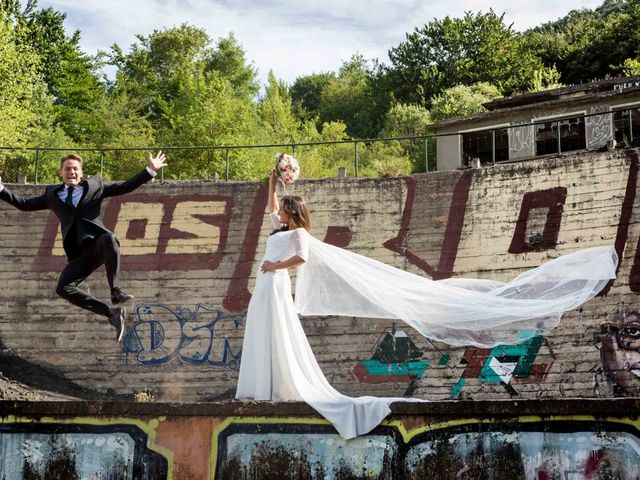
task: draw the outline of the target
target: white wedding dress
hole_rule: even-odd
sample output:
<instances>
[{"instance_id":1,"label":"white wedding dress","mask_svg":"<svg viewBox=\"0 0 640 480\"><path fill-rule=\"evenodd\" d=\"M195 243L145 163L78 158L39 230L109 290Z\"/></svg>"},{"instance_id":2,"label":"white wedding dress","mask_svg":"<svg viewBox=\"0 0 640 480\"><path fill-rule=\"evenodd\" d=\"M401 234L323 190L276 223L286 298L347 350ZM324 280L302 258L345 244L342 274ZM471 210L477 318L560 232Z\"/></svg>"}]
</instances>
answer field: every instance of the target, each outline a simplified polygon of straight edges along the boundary
<instances>
[{"instance_id":1,"label":"white wedding dress","mask_svg":"<svg viewBox=\"0 0 640 480\"><path fill-rule=\"evenodd\" d=\"M348 397L338 392L326 380L310 347L298 315L340 315L403 320L426 337L456 345L473 345L484 347L524 341L523 332L531 336L544 333L557 325L563 312L576 308L594 296L616 275L617 256L612 246L598 247L581 250L555 259L522 274L507 284L490 280L454 279L435 281L394 268L377 261L322 242L301 228L272 234L268 239L263 260L282 261L297 255L306 261L298 270L295 305L292 297L291 284L287 269L264 273L258 269L254 290L248 307L236 398L281 401L304 401L332 423L341 436L347 439L367 433L378 425L390 412L389 405L395 401L422 401L410 398ZM276 213L269 217L276 228L281 225Z\"/></svg>"}]
</instances>

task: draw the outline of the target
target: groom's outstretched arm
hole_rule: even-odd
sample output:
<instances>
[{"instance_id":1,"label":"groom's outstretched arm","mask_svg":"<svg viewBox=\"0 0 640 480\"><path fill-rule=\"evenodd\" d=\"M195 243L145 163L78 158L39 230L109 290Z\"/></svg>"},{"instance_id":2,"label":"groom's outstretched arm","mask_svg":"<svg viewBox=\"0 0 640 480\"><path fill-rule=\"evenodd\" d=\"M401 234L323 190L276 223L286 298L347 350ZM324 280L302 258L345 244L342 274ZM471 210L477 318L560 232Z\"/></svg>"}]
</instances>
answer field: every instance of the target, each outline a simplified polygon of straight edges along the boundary
<instances>
[{"instance_id":1,"label":"groom's outstretched arm","mask_svg":"<svg viewBox=\"0 0 640 480\"><path fill-rule=\"evenodd\" d=\"M150 153L147 162L148 164L146 168L133 177L125 181L111 184L104 186L103 197L109 197L127 194L133 191L156 176L159 169L167 165L165 162L166 158L163 152L160 150L154 158Z\"/></svg>"},{"instance_id":2,"label":"groom's outstretched arm","mask_svg":"<svg viewBox=\"0 0 640 480\"><path fill-rule=\"evenodd\" d=\"M10 204L21 211L35 211L48 209L48 204L46 196L46 192L41 195L36 197L28 198L17 195L14 194L5 188L0 177L0 199Z\"/></svg>"}]
</instances>

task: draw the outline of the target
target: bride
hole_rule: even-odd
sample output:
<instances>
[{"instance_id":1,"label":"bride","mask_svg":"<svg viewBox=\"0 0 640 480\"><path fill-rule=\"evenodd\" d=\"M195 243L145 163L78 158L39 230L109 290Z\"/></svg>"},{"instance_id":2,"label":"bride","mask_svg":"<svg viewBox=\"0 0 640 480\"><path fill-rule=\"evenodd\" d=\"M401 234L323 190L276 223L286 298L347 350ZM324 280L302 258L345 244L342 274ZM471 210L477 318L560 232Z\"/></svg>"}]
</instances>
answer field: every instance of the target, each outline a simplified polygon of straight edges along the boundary
<instances>
[{"instance_id":1,"label":"bride","mask_svg":"<svg viewBox=\"0 0 640 480\"><path fill-rule=\"evenodd\" d=\"M310 347L298 315L339 315L378 318L401 319L426 337L455 345L471 345L487 347L524 341L527 337L545 333L557 325L562 314L577 307L593 297L615 276L617 256L612 246L597 247L581 250L555 259L520 275L508 283L476 279L453 279L434 281L322 242L309 234L310 216L304 199L296 196L285 196L279 203L276 191L276 172L272 171L269 177L268 211L275 230L268 238L264 258L257 273L253 294L248 307L236 399L287 401L304 401L332 423L341 436L347 439L371 432L390 412L389 405L395 401L422 401L408 398L348 397L338 392L326 380ZM295 304L293 300L288 269L298 267Z\"/></svg>"}]
</instances>

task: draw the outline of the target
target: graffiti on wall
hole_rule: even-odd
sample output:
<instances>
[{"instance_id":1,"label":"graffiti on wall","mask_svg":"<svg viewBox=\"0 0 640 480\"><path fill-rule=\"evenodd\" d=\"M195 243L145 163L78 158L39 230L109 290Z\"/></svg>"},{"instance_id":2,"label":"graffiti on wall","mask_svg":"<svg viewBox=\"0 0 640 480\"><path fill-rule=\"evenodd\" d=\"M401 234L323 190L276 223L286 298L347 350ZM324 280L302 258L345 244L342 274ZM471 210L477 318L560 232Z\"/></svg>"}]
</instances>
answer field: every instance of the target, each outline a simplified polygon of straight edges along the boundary
<instances>
[{"instance_id":1,"label":"graffiti on wall","mask_svg":"<svg viewBox=\"0 0 640 480\"><path fill-rule=\"evenodd\" d=\"M561 222L563 209L567 194L567 189L563 187L556 188L526 193L523 197L521 206L511 243L508 252L517 254L532 251L538 251L556 248Z\"/></svg>"},{"instance_id":2,"label":"graffiti on wall","mask_svg":"<svg viewBox=\"0 0 640 480\"><path fill-rule=\"evenodd\" d=\"M105 210L105 225L116 233L120 240L123 252L122 265L123 270L144 270L149 271L206 269L215 271L225 254L229 254L227 246L230 224L234 206L233 197L220 195L179 195L136 194L110 199ZM416 204L418 199L427 194L412 176L404 178L406 193L400 224L397 235L383 242L384 247L400 255L434 279L448 278L452 275L461 239L473 179L476 172L472 169L460 172L451 191L448 211L443 212L446 222L440 242L440 255L435 262L412 248L412 239L417 232L416 225L421 216ZM551 189L527 192L522 196L522 203L508 252L515 253L556 248L567 192L566 186ZM250 297L249 282L254 266L264 220L268 189L260 184L251 203L239 246L235 252L237 258L222 305L226 311L241 312L246 309ZM32 267L36 271L59 271L65 262L56 216L50 213L38 252ZM636 195L638 159L634 157L630 163L628 180L616 236L616 249L620 255L627 241L631 213ZM329 226L324 240L341 247L349 247L353 231L348 226ZM631 291L640 291L640 249L637 248L630 279Z\"/></svg>"},{"instance_id":3,"label":"graffiti on wall","mask_svg":"<svg viewBox=\"0 0 640 480\"><path fill-rule=\"evenodd\" d=\"M509 137L509 158L513 159L515 158L530 157L535 155L535 134L534 127L530 125L517 126L517 125L528 122L512 122L513 127L508 129Z\"/></svg>"},{"instance_id":4,"label":"graffiti on wall","mask_svg":"<svg viewBox=\"0 0 640 480\"><path fill-rule=\"evenodd\" d=\"M414 439L407 453L404 464L405 478L429 478L431 472L438 471L441 478L471 479L483 478L490 479L523 478L541 480L561 479L568 480L582 480L636 478L640 475L640 440L635 431L617 427L618 431L610 430L611 426L588 422L547 422L543 428L541 424L520 424L512 426L489 427L477 425L421 435Z\"/></svg>"},{"instance_id":5,"label":"graffiti on wall","mask_svg":"<svg viewBox=\"0 0 640 480\"><path fill-rule=\"evenodd\" d=\"M23 417L18 421L15 417L5 418L0 425L0 478L37 480L52 479L123 479L160 480L171 479L265 480L277 478L303 480L332 478L346 480L368 478L384 480L406 480L434 478L434 471L441 478L501 480L507 478L582 480L640 478L640 442L637 419L563 416L543 421L532 417L505 419L464 417L436 422L386 421L368 434L349 440L342 439L327 421L308 417L242 417L172 416L148 421L127 417L110 420L102 417L72 418L66 420Z\"/></svg>"},{"instance_id":6,"label":"graffiti on wall","mask_svg":"<svg viewBox=\"0 0 640 480\"><path fill-rule=\"evenodd\" d=\"M249 478L256 480L264 480L277 478L314 479L337 478L346 479L373 478L391 478L397 455L398 436L394 429L379 426L375 432L346 441L340 437L330 425L318 425L311 423L235 423L226 427L214 440L218 445L216 453L215 478L230 480Z\"/></svg>"},{"instance_id":7,"label":"graffiti on wall","mask_svg":"<svg viewBox=\"0 0 640 480\"><path fill-rule=\"evenodd\" d=\"M374 348L374 353L370 359L358 362L351 372L352 377L363 383L402 382L414 381L422 377L429 366L429 362L422 360L422 353L415 344L403 330L397 330L394 323L393 328L382 335L378 340Z\"/></svg>"},{"instance_id":8,"label":"graffiti on wall","mask_svg":"<svg viewBox=\"0 0 640 480\"><path fill-rule=\"evenodd\" d=\"M122 268L126 270L162 271L167 270L215 270L219 265L226 245L233 204L233 197L216 195L170 195L134 194L110 199L104 215L104 225L117 235L123 251ZM36 271L59 271L66 262L58 220L54 213L50 212L37 256L32 268Z\"/></svg>"},{"instance_id":9,"label":"graffiti on wall","mask_svg":"<svg viewBox=\"0 0 640 480\"><path fill-rule=\"evenodd\" d=\"M311 479L339 478L344 479L374 478L388 480L433 478L434 472L438 472L438 478L477 479L529 478L539 480L558 479L573 480L582 479L637 478L640 474L640 440L637 430L622 423L566 420L545 422L489 423L471 421L437 424L409 431L386 424L378 427L368 435L345 441L327 425L305 423L303 419L278 422L256 419L255 422L227 422L214 432L214 471L212 477L228 480L284 478Z\"/></svg>"},{"instance_id":10,"label":"graffiti on wall","mask_svg":"<svg viewBox=\"0 0 640 480\"><path fill-rule=\"evenodd\" d=\"M416 196L416 180L412 177L406 177L407 193L398 235L384 242L384 247L394 252L405 256L409 262L422 270L435 280L449 278L452 274L464 224L464 218L474 173L472 169L463 172L458 179L453 190L444 233L440 249L438 264L434 266L407 247L407 243L412 229L411 224L415 219L413 213L414 203Z\"/></svg>"},{"instance_id":11,"label":"graffiti on wall","mask_svg":"<svg viewBox=\"0 0 640 480\"><path fill-rule=\"evenodd\" d=\"M235 370L239 368L241 347L232 345L230 337L238 337L233 334L244 326L245 315L229 313L219 308L212 308L197 304L193 309L185 308L176 308L162 304L137 304L135 310L135 318L123 341L123 347L127 361L142 365L162 365L175 360L186 364L215 366Z\"/></svg>"},{"instance_id":12,"label":"graffiti on wall","mask_svg":"<svg viewBox=\"0 0 640 480\"><path fill-rule=\"evenodd\" d=\"M148 449L148 435L134 425L91 425L80 423L63 424L43 423L2 423L0 427L0 478L41 480L54 479L76 480L85 479L117 479L134 478L142 480L162 480L168 478L168 463L166 458L158 452Z\"/></svg>"},{"instance_id":13,"label":"graffiti on wall","mask_svg":"<svg viewBox=\"0 0 640 480\"><path fill-rule=\"evenodd\" d=\"M596 106L590 108L588 113L593 116L585 117L585 126L587 142L587 149L597 149L607 145L608 141L614 138L613 131L613 119L611 114L607 113L609 109L605 106ZM602 115L595 115L600 113Z\"/></svg>"},{"instance_id":14,"label":"graffiti on wall","mask_svg":"<svg viewBox=\"0 0 640 480\"><path fill-rule=\"evenodd\" d=\"M600 351L603 371L613 390L615 396L637 395L640 391L640 310L628 310L624 305L619 308L618 322L612 323L606 323L601 326L601 340Z\"/></svg>"},{"instance_id":15,"label":"graffiti on wall","mask_svg":"<svg viewBox=\"0 0 640 480\"><path fill-rule=\"evenodd\" d=\"M525 331L521 332L522 338L528 338L523 342L513 345L499 345L491 349L483 349L475 347L467 347L461 362L466 366L458 382L453 386L450 396L452 398L459 398L468 379L475 379L481 383L502 385L511 396L519 395L513 384L517 382L538 382L543 380L551 369L553 362L543 363L536 363L536 358L544 342L544 338L540 335L530 336L534 332Z\"/></svg>"}]
</instances>

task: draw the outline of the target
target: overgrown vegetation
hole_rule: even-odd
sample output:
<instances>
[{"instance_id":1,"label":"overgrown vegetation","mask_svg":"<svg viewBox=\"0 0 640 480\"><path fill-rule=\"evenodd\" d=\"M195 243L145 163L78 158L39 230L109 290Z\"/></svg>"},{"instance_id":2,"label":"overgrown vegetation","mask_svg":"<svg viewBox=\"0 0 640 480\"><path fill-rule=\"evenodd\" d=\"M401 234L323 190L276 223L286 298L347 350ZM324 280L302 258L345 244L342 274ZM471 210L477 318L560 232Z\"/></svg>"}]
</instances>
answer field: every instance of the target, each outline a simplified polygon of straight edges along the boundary
<instances>
[{"instance_id":1,"label":"overgrown vegetation","mask_svg":"<svg viewBox=\"0 0 640 480\"><path fill-rule=\"evenodd\" d=\"M356 54L336 72L321 72L299 77L289 86L278 79L277 71L269 73L267 86L260 87L256 69L233 34L214 40L204 30L188 25L153 31L125 50L117 45L93 58L80 49L80 31L67 35L64 29L65 12L38 7L36 0L29 0L24 8L18 0L0 0L0 144L21 149L28 147L100 148L158 146L241 145L337 141L353 138L391 137L429 134L432 121L483 111L483 103L497 97L619 75L640 73L640 3L636 0L607 0L598 8L571 11L568 16L524 32L516 32L497 12L466 12L462 17L434 20L409 32L401 43L390 47L388 64ZM425 150L435 148L420 142L361 143L358 148L361 175L394 175L425 170ZM341 165L353 174L354 146L349 144L302 147L294 152L302 161L304 177L334 176ZM173 152L165 178L209 178L213 171L225 172L225 152L200 150ZM262 178L271 166L276 150L248 149L230 151L230 177L234 179ZM144 153L109 152L103 157L88 153L87 169L93 174L101 169L106 178L124 178L144 165ZM10 182L22 173L33 179L35 164L32 152L16 150L0 154L0 175ZM57 154L50 153L39 157L40 181L54 181L57 173ZM105 65L115 69L115 76L109 80L100 73Z\"/></svg>"}]
</instances>

